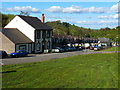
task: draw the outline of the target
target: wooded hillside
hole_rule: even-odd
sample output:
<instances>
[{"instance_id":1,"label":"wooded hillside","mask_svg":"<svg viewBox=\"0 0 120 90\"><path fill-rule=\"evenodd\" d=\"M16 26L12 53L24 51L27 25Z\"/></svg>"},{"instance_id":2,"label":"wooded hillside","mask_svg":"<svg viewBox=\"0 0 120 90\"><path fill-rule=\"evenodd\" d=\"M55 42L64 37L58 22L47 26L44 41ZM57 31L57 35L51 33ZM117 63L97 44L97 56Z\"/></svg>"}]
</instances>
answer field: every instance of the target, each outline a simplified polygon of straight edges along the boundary
<instances>
[{"instance_id":1,"label":"wooded hillside","mask_svg":"<svg viewBox=\"0 0 120 90\"><path fill-rule=\"evenodd\" d=\"M47 22L47 24L53 28L53 33L60 34L64 35L62 34L76 36L83 37L98 38L105 38L103 37L108 38L109 38L113 41L120 41L120 39L118 38L117 38L119 34L120 36L120 27L116 27L111 29L107 27L106 28L102 28L98 30L94 30L89 28L89 29L81 27L80 27L73 25L70 24L66 22L56 21L52 21L54 22Z\"/></svg>"}]
</instances>

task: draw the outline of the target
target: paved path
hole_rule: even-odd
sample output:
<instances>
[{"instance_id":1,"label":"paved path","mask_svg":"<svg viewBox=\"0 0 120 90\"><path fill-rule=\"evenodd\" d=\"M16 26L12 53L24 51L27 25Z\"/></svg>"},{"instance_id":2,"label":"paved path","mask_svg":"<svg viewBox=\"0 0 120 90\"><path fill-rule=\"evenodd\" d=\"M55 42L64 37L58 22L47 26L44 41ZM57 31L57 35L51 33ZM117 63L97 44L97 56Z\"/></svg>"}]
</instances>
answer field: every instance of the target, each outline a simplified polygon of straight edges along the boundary
<instances>
[{"instance_id":1,"label":"paved path","mask_svg":"<svg viewBox=\"0 0 120 90\"><path fill-rule=\"evenodd\" d=\"M81 51L77 51L71 52L57 53L42 54L31 54L27 57L12 58L10 58L2 59L2 63L0 64L6 65L15 64L28 63L33 62L37 62L42 61L55 59L67 57L77 55L87 54L100 53L119 53L116 51L106 51L102 52L104 51L100 52L102 51L97 52L90 50L85 50Z\"/></svg>"}]
</instances>

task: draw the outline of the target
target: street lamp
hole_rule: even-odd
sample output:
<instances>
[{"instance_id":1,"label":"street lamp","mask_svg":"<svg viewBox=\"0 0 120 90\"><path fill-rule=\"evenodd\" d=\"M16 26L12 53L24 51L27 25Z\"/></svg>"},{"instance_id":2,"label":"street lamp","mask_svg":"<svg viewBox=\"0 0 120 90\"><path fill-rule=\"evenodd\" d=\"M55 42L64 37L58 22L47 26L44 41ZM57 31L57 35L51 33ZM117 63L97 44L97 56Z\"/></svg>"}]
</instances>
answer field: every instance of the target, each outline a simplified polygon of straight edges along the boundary
<instances>
[{"instance_id":1,"label":"street lamp","mask_svg":"<svg viewBox=\"0 0 120 90\"><path fill-rule=\"evenodd\" d=\"M117 42L118 36L116 38L116 43L115 41L116 45L117 46ZM117 47L115 49L116 49L115 52L116 50L117 52Z\"/></svg>"},{"instance_id":2,"label":"street lamp","mask_svg":"<svg viewBox=\"0 0 120 90\"><path fill-rule=\"evenodd\" d=\"M116 46L117 44L118 35L116 38Z\"/></svg>"},{"instance_id":3,"label":"street lamp","mask_svg":"<svg viewBox=\"0 0 120 90\"><path fill-rule=\"evenodd\" d=\"M84 44L85 50L86 52L85 41L86 33L84 36Z\"/></svg>"}]
</instances>

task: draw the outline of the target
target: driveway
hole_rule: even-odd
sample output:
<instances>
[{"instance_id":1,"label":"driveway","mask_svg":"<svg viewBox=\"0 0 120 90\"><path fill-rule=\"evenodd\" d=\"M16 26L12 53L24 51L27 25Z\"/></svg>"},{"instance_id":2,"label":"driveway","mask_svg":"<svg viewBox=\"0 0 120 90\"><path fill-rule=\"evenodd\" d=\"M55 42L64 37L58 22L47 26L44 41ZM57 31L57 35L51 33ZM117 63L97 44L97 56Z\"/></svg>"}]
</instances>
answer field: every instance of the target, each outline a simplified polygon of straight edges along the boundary
<instances>
[{"instance_id":1,"label":"driveway","mask_svg":"<svg viewBox=\"0 0 120 90\"><path fill-rule=\"evenodd\" d=\"M86 50L80 51L68 52L60 53L56 53L42 54L30 54L29 56L25 57L14 58L10 58L2 59L2 63L0 64L4 65L17 64L27 63L34 62L38 62L42 61L55 59L67 57L77 55L87 54L98 53L115 53L113 52L97 52L87 49Z\"/></svg>"}]
</instances>

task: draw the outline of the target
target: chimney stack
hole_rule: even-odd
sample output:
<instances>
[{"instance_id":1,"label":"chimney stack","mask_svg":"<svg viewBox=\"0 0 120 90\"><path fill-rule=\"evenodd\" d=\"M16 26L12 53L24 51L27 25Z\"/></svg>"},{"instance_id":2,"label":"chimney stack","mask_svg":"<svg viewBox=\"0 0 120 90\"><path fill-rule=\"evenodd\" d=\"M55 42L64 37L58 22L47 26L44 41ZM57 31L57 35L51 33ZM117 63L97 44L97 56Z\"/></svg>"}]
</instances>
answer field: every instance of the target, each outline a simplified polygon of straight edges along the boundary
<instances>
[{"instance_id":1,"label":"chimney stack","mask_svg":"<svg viewBox=\"0 0 120 90\"><path fill-rule=\"evenodd\" d=\"M46 22L45 21L45 17L43 13L42 15L42 23Z\"/></svg>"}]
</instances>

